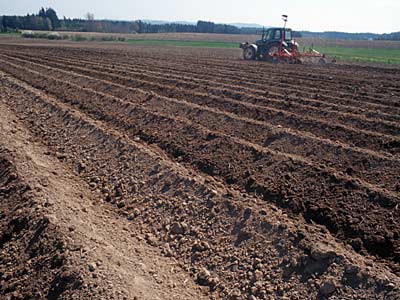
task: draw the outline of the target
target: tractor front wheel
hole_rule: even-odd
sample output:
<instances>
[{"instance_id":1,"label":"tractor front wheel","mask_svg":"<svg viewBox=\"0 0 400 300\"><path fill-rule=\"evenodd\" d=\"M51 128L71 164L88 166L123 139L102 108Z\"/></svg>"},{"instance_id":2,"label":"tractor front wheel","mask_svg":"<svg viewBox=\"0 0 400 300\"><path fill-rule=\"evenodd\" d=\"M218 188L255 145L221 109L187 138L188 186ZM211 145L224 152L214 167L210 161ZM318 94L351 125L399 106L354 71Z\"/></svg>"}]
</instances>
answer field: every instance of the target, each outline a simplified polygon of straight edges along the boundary
<instances>
[{"instance_id":1,"label":"tractor front wheel","mask_svg":"<svg viewBox=\"0 0 400 300\"><path fill-rule=\"evenodd\" d=\"M243 58L246 60L254 60L256 55L255 49L252 47L247 47L247 48L243 50Z\"/></svg>"}]
</instances>

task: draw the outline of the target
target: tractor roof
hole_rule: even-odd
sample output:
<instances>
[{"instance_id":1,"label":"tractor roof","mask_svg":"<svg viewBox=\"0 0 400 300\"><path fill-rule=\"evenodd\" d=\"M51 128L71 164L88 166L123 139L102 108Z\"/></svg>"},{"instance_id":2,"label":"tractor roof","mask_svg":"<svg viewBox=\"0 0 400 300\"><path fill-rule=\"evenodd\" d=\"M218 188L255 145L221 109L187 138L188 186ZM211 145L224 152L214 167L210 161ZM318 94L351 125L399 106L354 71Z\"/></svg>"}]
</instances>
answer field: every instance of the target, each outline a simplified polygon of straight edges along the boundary
<instances>
[{"instance_id":1,"label":"tractor roof","mask_svg":"<svg viewBox=\"0 0 400 300\"><path fill-rule=\"evenodd\" d=\"M285 28L279 27L273 27L265 29L268 30L276 30L277 29L282 30ZM290 28L286 28L286 30L293 30Z\"/></svg>"}]
</instances>

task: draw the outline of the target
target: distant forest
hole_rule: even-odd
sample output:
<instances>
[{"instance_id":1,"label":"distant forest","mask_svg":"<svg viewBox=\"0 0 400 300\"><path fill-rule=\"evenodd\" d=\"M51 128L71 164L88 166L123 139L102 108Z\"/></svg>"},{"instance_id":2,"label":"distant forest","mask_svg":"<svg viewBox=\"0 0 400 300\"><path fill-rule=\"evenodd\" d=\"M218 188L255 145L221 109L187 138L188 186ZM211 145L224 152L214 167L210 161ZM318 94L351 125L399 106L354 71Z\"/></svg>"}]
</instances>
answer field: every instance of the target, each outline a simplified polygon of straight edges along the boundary
<instances>
[{"instance_id":1,"label":"distant forest","mask_svg":"<svg viewBox=\"0 0 400 300\"><path fill-rule=\"evenodd\" d=\"M177 23L155 24L139 20L131 21L96 20L93 14L87 13L85 17L81 19L59 18L55 10L51 8L41 8L37 14L29 14L25 16L0 16L0 32L4 32L20 30L68 31L83 32L123 33L161 33L172 32L205 33L230 34L260 34L263 28L241 28L231 25L221 24L205 21L198 21L197 24L183 24ZM301 31L294 34L295 37L302 37L332 39L341 39L364 40L372 39L381 40L400 40L400 32L385 34L359 33L329 32L315 32Z\"/></svg>"},{"instance_id":2,"label":"distant forest","mask_svg":"<svg viewBox=\"0 0 400 300\"><path fill-rule=\"evenodd\" d=\"M51 8L41 8L37 14L29 14L25 16L0 16L0 32L20 30L43 30L47 31L51 30L64 31L90 32L125 33L152 33L175 32L221 33L226 34L256 33L260 28L249 29L249 28L242 29L231 25L220 24L216 24L212 22L198 21L196 25L175 23L163 24L153 24L140 21L124 21L102 20L96 20L93 14L87 13L84 19L59 18L55 10Z\"/></svg>"},{"instance_id":3,"label":"distant forest","mask_svg":"<svg viewBox=\"0 0 400 300\"><path fill-rule=\"evenodd\" d=\"M357 33L335 32L336 31L328 32L317 32L301 31L302 37L307 38L314 38L331 39L354 40L395 40L400 41L400 32L397 32L385 34L363 33Z\"/></svg>"}]
</instances>

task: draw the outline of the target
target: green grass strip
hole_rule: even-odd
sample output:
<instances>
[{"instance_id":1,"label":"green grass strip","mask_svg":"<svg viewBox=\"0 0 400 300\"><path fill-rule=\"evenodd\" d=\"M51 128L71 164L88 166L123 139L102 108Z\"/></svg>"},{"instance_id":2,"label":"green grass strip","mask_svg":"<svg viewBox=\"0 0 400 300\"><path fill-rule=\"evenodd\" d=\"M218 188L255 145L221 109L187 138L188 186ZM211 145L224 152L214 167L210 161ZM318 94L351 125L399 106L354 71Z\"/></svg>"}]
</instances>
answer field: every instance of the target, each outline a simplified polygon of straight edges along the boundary
<instances>
[{"instance_id":1,"label":"green grass strip","mask_svg":"<svg viewBox=\"0 0 400 300\"><path fill-rule=\"evenodd\" d=\"M354 61L375 62L383 63L396 64L400 64L400 49L369 48L359 48L343 47L321 46L315 46L316 50L329 56L334 56L338 58L338 59Z\"/></svg>"}]
</instances>

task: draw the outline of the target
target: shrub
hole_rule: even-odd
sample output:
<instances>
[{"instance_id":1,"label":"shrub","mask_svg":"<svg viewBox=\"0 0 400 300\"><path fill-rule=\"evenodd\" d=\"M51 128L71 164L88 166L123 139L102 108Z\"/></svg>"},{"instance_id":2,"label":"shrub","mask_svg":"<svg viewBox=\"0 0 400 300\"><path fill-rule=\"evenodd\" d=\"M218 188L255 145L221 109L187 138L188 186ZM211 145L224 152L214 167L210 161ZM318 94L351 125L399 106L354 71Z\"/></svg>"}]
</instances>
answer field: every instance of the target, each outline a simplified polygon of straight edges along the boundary
<instances>
[{"instance_id":1,"label":"shrub","mask_svg":"<svg viewBox=\"0 0 400 300\"><path fill-rule=\"evenodd\" d=\"M115 41L116 38L112 36L102 36L101 39L101 41Z\"/></svg>"},{"instance_id":2,"label":"shrub","mask_svg":"<svg viewBox=\"0 0 400 300\"><path fill-rule=\"evenodd\" d=\"M35 35L33 31L24 31L23 33L22 31L21 37L26 38L35 38Z\"/></svg>"},{"instance_id":3,"label":"shrub","mask_svg":"<svg viewBox=\"0 0 400 300\"><path fill-rule=\"evenodd\" d=\"M47 36L48 39L51 40L58 40L62 39L61 35L60 34L56 32L51 32L53 33L49 33Z\"/></svg>"},{"instance_id":4,"label":"shrub","mask_svg":"<svg viewBox=\"0 0 400 300\"><path fill-rule=\"evenodd\" d=\"M46 33L35 33L34 35L34 39L35 38L47 39L48 38L48 34Z\"/></svg>"},{"instance_id":5,"label":"shrub","mask_svg":"<svg viewBox=\"0 0 400 300\"><path fill-rule=\"evenodd\" d=\"M80 35L73 35L72 38L73 41L85 41L87 40L84 36Z\"/></svg>"}]
</instances>

